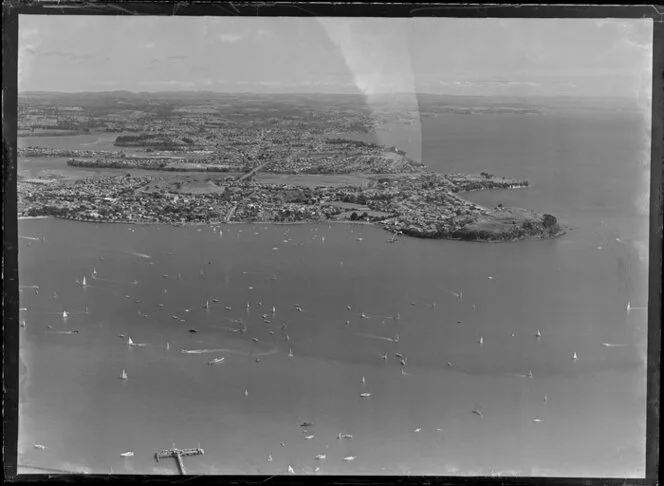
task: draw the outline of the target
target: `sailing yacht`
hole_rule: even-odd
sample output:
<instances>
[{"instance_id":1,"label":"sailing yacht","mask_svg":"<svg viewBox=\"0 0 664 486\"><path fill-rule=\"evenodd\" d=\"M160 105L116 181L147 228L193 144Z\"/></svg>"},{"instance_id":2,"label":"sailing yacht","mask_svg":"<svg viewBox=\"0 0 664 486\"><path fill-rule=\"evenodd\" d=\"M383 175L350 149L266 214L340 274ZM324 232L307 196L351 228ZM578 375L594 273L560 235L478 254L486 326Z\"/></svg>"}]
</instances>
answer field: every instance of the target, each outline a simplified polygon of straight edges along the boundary
<instances>
[{"instance_id":1,"label":"sailing yacht","mask_svg":"<svg viewBox=\"0 0 664 486\"><path fill-rule=\"evenodd\" d=\"M67 319L68 315L67 311L65 310L62 315L63 319Z\"/></svg>"},{"instance_id":2,"label":"sailing yacht","mask_svg":"<svg viewBox=\"0 0 664 486\"><path fill-rule=\"evenodd\" d=\"M128 378L125 370L123 368L122 373L120 378L123 380L127 380L127 378Z\"/></svg>"},{"instance_id":3,"label":"sailing yacht","mask_svg":"<svg viewBox=\"0 0 664 486\"><path fill-rule=\"evenodd\" d=\"M86 279L86 278L84 275L82 281L82 286L85 286L83 287L87 286Z\"/></svg>"},{"instance_id":4,"label":"sailing yacht","mask_svg":"<svg viewBox=\"0 0 664 486\"><path fill-rule=\"evenodd\" d=\"M131 338L132 337L128 337L127 344L129 346L135 346L135 344Z\"/></svg>"},{"instance_id":5,"label":"sailing yacht","mask_svg":"<svg viewBox=\"0 0 664 486\"><path fill-rule=\"evenodd\" d=\"M97 276L97 273L96 268L93 267L92 276L95 277Z\"/></svg>"}]
</instances>

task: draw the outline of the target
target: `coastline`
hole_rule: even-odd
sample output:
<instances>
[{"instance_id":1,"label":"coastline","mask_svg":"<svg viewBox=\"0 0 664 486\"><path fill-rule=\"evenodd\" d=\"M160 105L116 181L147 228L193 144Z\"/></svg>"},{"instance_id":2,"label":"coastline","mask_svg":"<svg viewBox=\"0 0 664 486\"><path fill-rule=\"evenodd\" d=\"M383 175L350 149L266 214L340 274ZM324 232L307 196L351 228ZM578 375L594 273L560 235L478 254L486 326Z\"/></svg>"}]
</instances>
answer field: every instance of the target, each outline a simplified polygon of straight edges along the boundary
<instances>
[{"instance_id":1,"label":"coastline","mask_svg":"<svg viewBox=\"0 0 664 486\"><path fill-rule=\"evenodd\" d=\"M71 218L56 216L39 216L37 217L19 217L19 220L24 219L49 219L80 222L81 223L108 224L122 224L140 226L154 226L161 225L175 227L223 226L228 225L280 225L284 226L307 225L339 224L372 226L385 230L393 235L398 234L380 222L341 220L299 221L284 222L270 221L243 221L193 222L179 223L119 220L94 220ZM487 243L507 243L519 241L532 240L537 241L558 238L567 235L567 230L562 228L551 236L526 236L514 238L500 238L490 239L480 238L468 239L454 236L432 238L403 233L401 235L415 238L464 242Z\"/></svg>"},{"instance_id":2,"label":"coastline","mask_svg":"<svg viewBox=\"0 0 664 486\"><path fill-rule=\"evenodd\" d=\"M264 171L270 160L236 177L228 175L214 177L204 173L169 177L160 159L152 157L148 168L162 174L156 176L123 174L81 179L73 183L58 181L41 185L34 180L19 181L19 203L23 219L50 216L81 222L133 224L167 224L173 226L193 226L231 224L308 224L340 222L376 225L393 234L432 239L497 242L555 238L564 234L554 216L519 208L485 207L461 197L465 192L529 187L528 181L496 176L487 172L476 174L455 173L443 174L421 169L420 164L380 146L382 156L366 161L369 166L358 172L352 165L337 167L334 173L301 171L297 173ZM111 160L114 170L132 171L143 159L120 158ZM109 161L70 159L66 164L105 168ZM279 183L252 180L260 170L271 177L287 179ZM329 184L327 176L348 178L341 184ZM381 166L386 159L398 165ZM304 174L306 185L297 178ZM407 163L403 168L396 163Z\"/></svg>"}]
</instances>

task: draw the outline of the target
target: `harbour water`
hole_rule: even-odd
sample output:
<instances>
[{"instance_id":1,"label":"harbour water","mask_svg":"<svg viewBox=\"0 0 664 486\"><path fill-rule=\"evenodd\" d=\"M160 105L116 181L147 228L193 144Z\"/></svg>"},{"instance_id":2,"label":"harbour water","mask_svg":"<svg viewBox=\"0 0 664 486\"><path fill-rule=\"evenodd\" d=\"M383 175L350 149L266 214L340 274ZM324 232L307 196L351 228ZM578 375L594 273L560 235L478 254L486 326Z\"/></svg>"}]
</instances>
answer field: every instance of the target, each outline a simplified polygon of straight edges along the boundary
<instances>
[{"instance_id":1,"label":"harbour water","mask_svg":"<svg viewBox=\"0 0 664 486\"><path fill-rule=\"evenodd\" d=\"M297 474L514 474L552 476L637 476L644 473L647 316L647 190L648 146L644 141L645 123L630 113L531 116L449 115L423 121L421 155L430 168L446 172L487 172L530 180L528 189L467 194L482 205L520 206L554 214L570 229L565 237L549 241L485 244L403 238L389 245L389 233L369 225L238 225L180 227L82 223L49 219L19 221L19 235L43 240L20 238L21 319L21 377L19 465L93 472L177 474L175 461L154 461L156 449L202 447L206 455L184 459L191 474L286 474L289 464ZM394 136L392 144L407 148L408 139ZM181 349L222 350L198 354L181 353ZM221 355L226 360L213 366L207 361ZM127 346L127 337L144 346Z\"/></svg>"}]
</instances>

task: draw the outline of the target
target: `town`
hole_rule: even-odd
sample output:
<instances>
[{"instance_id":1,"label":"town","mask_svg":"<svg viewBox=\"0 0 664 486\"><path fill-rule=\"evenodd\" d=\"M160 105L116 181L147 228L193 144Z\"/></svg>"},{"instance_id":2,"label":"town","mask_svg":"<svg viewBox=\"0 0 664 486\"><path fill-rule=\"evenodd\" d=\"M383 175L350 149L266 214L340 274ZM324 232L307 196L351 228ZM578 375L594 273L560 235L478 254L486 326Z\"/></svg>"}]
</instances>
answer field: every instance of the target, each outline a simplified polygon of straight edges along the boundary
<instances>
[{"instance_id":1,"label":"town","mask_svg":"<svg viewBox=\"0 0 664 486\"><path fill-rule=\"evenodd\" d=\"M458 194L471 190L524 188L529 182L503 178L484 172L475 175L432 173L423 163L409 157L404 150L357 138L387 121L410 124L416 115L406 110L395 119L379 108L374 114L350 101L328 100L323 96L312 99L218 95L208 98L199 96L139 95L121 92L89 97L85 94L65 95L45 100L36 95L21 100L19 115L19 136L36 137L40 130L67 132L91 138L103 133L107 144L97 150L75 146L36 146L25 143L17 155L24 160L65 158L68 167L90 169L92 176L72 181L68 177L48 179L18 177L20 216L53 216L84 221L176 224L257 222L276 223L348 221L374 223L394 233L419 237L491 241L555 237L563 232L555 217L518 209L483 208L464 199ZM335 177L345 177L342 182L329 183ZM117 176L108 175L108 169L119 171ZM96 169L105 169L104 175L94 173Z\"/></svg>"},{"instance_id":2,"label":"town","mask_svg":"<svg viewBox=\"0 0 664 486\"><path fill-rule=\"evenodd\" d=\"M492 188L525 187L525 182L492 177L430 174L370 177L367 186L309 187L281 184L268 184L230 178L214 180L199 175L172 179L165 177L127 176L95 177L72 181L19 181L19 215L24 216L52 216L83 221L106 222L181 224L198 223L214 224L240 222L277 223L349 221L372 222L394 233L429 238L484 240L509 240L525 238L541 238L557 236L561 230L554 216L531 213L517 213L503 208L485 209L458 196L462 191Z\"/></svg>"}]
</instances>

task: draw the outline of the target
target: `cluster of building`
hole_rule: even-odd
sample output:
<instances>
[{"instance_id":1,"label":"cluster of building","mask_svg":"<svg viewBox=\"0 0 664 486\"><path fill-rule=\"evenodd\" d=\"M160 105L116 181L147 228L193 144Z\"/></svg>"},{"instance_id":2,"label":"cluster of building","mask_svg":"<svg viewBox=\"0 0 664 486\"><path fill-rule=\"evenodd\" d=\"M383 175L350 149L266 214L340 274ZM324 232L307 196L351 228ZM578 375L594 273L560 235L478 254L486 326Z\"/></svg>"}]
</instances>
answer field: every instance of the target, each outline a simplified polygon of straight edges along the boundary
<instances>
[{"instance_id":1,"label":"cluster of building","mask_svg":"<svg viewBox=\"0 0 664 486\"><path fill-rule=\"evenodd\" d=\"M36 147L30 146L28 147L18 148L17 153L18 157L78 157L82 158L105 157L125 157L125 153L120 152L82 150L76 150L45 147Z\"/></svg>"},{"instance_id":2,"label":"cluster of building","mask_svg":"<svg viewBox=\"0 0 664 486\"><path fill-rule=\"evenodd\" d=\"M339 202L359 208L369 208L374 215L366 218L392 231L423 237L438 238L452 237L466 226L487 214L487 210L461 198L453 193L475 186L477 176L468 176L467 180L459 175L430 174L383 176L372 179L367 189L355 186L309 188L285 185L261 184L249 181L225 180L213 181L219 191L191 194L181 190L179 183L160 183L161 178L124 176L85 179L80 181L49 184L19 183L19 209L22 215L31 216L49 215L72 219L92 221L183 223L216 222L287 222L336 220L341 219L356 220L358 215L333 203ZM494 188L509 184L513 186L524 182L500 178L479 176L483 181L482 188Z\"/></svg>"},{"instance_id":3,"label":"cluster of building","mask_svg":"<svg viewBox=\"0 0 664 486\"><path fill-rule=\"evenodd\" d=\"M76 166L107 168L164 169L173 160L154 152L175 152L188 162L202 166L224 167L215 171L228 171L247 172L261 166L264 172L295 174L301 173L316 174L336 174L359 173L389 174L422 172L424 165L408 158L404 152L394 147L386 148L379 145L356 141L337 139L332 140L314 135L300 134L282 128L266 131L248 130L238 130L231 134L224 130L224 137L216 140L216 144L200 145L200 141L185 136L180 138L193 142L187 145L169 145L172 139L144 134L117 137L116 146L144 147L155 155L131 157L122 152L105 152L31 148L23 150L19 155L26 156L62 156L73 157L69 164Z\"/></svg>"},{"instance_id":4,"label":"cluster of building","mask_svg":"<svg viewBox=\"0 0 664 486\"><path fill-rule=\"evenodd\" d=\"M97 168L139 169L159 169L164 167L173 160L169 158L126 158L122 157L114 158L104 157L106 158L93 158L71 159L67 160L68 165L76 167Z\"/></svg>"},{"instance_id":5,"label":"cluster of building","mask_svg":"<svg viewBox=\"0 0 664 486\"><path fill-rule=\"evenodd\" d=\"M74 182L56 183L44 185L27 182L19 182L19 216L53 216L84 221L123 222L156 222L177 224L212 221L222 221L228 209L228 204L211 195L187 195L156 192L148 193L141 193L140 189L153 179L148 177L137 177L124 176L116 177L90 178Z\"/></svg>"}]
</instances>

